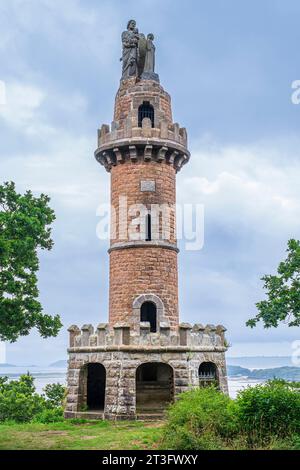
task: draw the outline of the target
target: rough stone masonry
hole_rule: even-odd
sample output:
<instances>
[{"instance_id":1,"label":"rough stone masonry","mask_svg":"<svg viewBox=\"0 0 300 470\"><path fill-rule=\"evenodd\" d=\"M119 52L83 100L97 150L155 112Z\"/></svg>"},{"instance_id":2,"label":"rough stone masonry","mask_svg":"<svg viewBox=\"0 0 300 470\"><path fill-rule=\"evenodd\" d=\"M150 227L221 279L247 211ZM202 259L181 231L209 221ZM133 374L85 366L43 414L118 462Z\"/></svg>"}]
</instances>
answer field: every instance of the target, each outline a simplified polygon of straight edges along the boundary
<instances>
[{"instance_id":1,"label":"rough stone masonry","mask_svg":"<svg viewBox=\"0 0 300 470\"><path fill-rule=\"evenodd\" d=\"M178 394L191 388L216 383L224 393L228 393L225 358L226 344L223 326L180 323L178 305L178 280L176 228L176 214L172 209L176 202L176 175L191 158L187 146L187 130L173 122L170 96L160 85L158 75L153 71L142 74L147 46L144 35L138 32L135 22L131 21L122 36L123 50L123 74L115 101L114 117L111 125L104 124L98 132L98 147L95 153L96 160L111 174L111 204L115 211L115 229L110 241L109 253L110 263L109 292L109 322L94 327L88 324L79 329L75 324L69 328L70 335L68 377L68 392L65 413L66 418L85 416L102 419L129 419L156 417L162 414L167 404L174 400ZM129 211L120 214L120 198L126 202L126 207L143 205L146 209L145 226L141 223L134 237L125 236L120 226L124 222L126 227L132 223L133 214ZM154 229L162 236L163 232L159 218L153 216L153 207L162 206L170 208L169 229L168 236L153 237ZM151 33L151 54L155 52ZM151 64L155 61L151 55Z\"/></svg>"}]
</instances>

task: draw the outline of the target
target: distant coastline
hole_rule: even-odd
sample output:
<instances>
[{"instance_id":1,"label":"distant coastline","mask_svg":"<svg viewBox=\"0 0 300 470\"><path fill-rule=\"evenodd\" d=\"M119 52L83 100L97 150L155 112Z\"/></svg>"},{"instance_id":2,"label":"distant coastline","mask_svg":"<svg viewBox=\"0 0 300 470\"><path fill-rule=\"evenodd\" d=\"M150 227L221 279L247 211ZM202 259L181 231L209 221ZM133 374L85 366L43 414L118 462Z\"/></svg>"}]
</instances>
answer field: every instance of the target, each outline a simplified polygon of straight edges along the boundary
<instances>
[{"instance_id":1,"label":"distant coastline","mask_svg":"<svg viewBox=\"0 0 300 470\"><path fill-rule=\"evenodd\" d=\"M300 381L300 367L292 366L290 356L245 356L241 357L227 357L227 369L228 377L234 379L243 378L253 380L268 380L274 377L291 381ZM47 366L41 367L34 365L28 365L0 364L0 376L7 376L11 379L17 378L22 374L29 372L36 378L41 378L62 377L66 375L67 365L67 360L59 360L52 363Z\"/></svg>"},{"instance_id":2,"label":"distant coastline","mask_svg":"<svg viewBox=\"0 0 300 470\"><path fill-rule=\"evenodd\" d=\"M232 365L228 365L227 370L229 377L244 377L250 379L254 379L267 380L275 378L282 379L290 381L300 381L300 367L288 367L290 366L265 369L257 369L251 370L243 367Z\"/></svg>"}]
</instances>

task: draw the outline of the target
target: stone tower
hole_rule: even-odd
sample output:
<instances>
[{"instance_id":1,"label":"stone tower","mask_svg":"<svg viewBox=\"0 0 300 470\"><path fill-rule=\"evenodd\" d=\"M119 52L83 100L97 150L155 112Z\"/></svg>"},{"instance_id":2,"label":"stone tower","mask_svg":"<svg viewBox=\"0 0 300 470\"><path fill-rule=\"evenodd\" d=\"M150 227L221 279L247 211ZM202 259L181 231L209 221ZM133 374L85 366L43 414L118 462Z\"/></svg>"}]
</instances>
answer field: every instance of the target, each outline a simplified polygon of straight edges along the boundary
<instances>
[{"instance_id":1,"label":"stone tower","mask_svg":"<svg viewBox=\"0 0 300 470\"><path fill-rule=\"evenodd\" d=\"M113 419L126 419L161 414L166 405L181 392L193 387L201 386L215 381L223 392L227 393L225 354L226 349L223 326L180 323L178 307L178 284L176 226L176 175L189 160L186 129L173 122L170 96L160 85L158 76L154 71L154 47L152 34L146 38L137 32L135 22L131 21L122 36L123 48L123 74L115 101L114 117L111 126L103 124L98 133L98 147L95 153L96 160L111 174L111 237L109 250L110 264L109 295L109 324L98 324L95 330L92 325L84 325L80 330L76 325L69 328L70 336L67 403L65 417L86 416Z\"/></svg>"}]
</instances>

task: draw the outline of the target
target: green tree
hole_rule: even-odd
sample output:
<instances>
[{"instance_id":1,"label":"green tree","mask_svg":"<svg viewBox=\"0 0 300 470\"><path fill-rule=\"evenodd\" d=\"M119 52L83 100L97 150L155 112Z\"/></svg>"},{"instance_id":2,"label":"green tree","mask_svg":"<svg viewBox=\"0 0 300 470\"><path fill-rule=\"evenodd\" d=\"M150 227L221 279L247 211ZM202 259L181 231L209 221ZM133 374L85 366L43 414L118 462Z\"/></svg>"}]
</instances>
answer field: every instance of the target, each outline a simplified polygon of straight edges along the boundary
<instances>
[{"instance_id":1,"label":"green tree","mask_svg":"<svg viewBox=\"0 0 300 470\"><path fill-rule=\"evenodd\" d=\"M285 321L291 327L300 325L300 241L292 239L288 241L287 258L279 264L277 271L277 275L266 275L262 278L266 291L267 299L257 303L258 314L254 318L247 321L247 326L254 327L259 321L263 322L265 328L277 327L280 322Z\"/></svg>"},{"instance_id":2,"label":"green tree","mask_svg":"<svg viewBox=\"0 0 300 470\"><path fill-rule=\"evenodd\" d=\"M66 393L66 388L62 385L59 383L54 383L50 384L47 384L43 390L44 392L43 398L44 397L49 408L53 408L62 407Z\"/></svg>"},{"instance_id":3,"label":"green tree","mask_svg":"<svg viewBox=\"0 0 300 470\"><path fill-rule=\"evenodd\" d=\"M56 336L62 326L59 316L51 316L44 313L41 304L38 299L39 291L37 285L37 273L39 268L38 249L51 250L53 244L50 225L55 219L54 211L49 207L49 197L43 194L36 198L29 190L23 195L16 193L14 182L7 182L0 186L0 340L14 342L21 336L28 335L31 329L36 327L42 337Z\"/></svg>"},{"instance_id":4,"label":"green tree","mask_svg":"<svg viewBox=\"0 0 300 470\"><path fill-rule=\"evenodd\" d=\"M7 377L0 377L0 422L12 420L18 422L27 422L34 418L33 417L42 412L45 407L44 398L37 394L35 390L34 381L33 377L29 375L23 375L17 380L13 380L9 381Z\"/></svg>"}]
</instances>

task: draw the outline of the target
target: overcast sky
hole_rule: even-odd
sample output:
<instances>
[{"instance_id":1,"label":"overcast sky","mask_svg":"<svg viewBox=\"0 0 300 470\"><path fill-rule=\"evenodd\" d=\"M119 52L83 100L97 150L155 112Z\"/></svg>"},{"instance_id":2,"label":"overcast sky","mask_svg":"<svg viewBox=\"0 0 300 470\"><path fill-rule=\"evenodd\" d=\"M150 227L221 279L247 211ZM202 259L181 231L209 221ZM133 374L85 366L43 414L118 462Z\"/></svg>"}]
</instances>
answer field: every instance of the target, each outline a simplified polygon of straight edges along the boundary
<instances>
[{"instance_id":1,"label":"overcast sky","mask_svg":"<svg viewBox=\"0 0 300 470\"><path fill-rule=\"evenodd\" d=\"M300 3L296 0L209 0L150 0L129 1L119 0L0 0L0 78L6 85L6 106L0 104L0 181L14 180L20 192L28 189L49 194L57 216L53 231L54 249L41 255L39 283L41 300L47 313L61 315L65 327L57 339L42 340L34 333L7 347L7 361L16 364L47 363L66 358L67 337L66 330L70 324L98 323L108 320L108 243L96 238L97 206L109 200L109 176L92 156L96 146L97 127L112 120L114 98L120 79L121 34L130 18L135 18L141 32L154 32L157 54L157 69L163 86L172 96L174 120L187 128L192 160L177 176L177 202L202 203L205 207L205 244L200 252L188 252L182 244L179 258L180 314L183 321L222 324L228 328L228 338L232 347L227 355L290 355L292 341L299 338L299 329L282 327L276 330L250 329L245 327L246 320L255 314L255 303L264 297L260 279L263 274L274 272L279 261L285 256L286 242L291 237L299 239L300 219L300 151L299 142L300 107L291 102L291 83L300 77L299 45L300 41Z\"/></svg>"}]
</instances>

